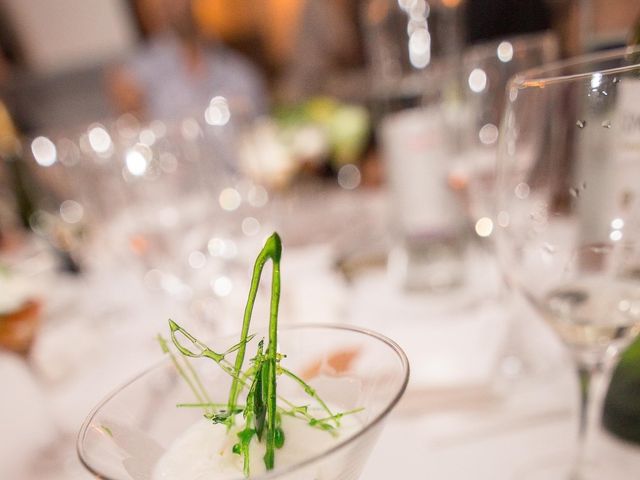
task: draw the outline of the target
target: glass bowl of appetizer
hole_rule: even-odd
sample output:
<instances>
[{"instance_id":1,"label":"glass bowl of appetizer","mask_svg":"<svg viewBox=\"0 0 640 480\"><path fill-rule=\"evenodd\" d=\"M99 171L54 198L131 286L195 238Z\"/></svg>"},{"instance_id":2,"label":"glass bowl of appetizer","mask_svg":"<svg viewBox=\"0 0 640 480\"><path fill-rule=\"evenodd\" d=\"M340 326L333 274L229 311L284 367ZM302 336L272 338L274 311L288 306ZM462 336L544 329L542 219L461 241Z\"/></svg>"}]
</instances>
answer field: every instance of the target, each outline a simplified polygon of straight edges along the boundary
<instances>
[{"instance_id":1,"label":"glass bowl of appetizer","mask_svg":"<svg viewBox=\"0 0 640 480\"><path fill-rule=\"evenodd\" d=\"M214 339L206 344L171 320L167 337L159 335L158 340L166 358L108 396L89 415L80 430L77 446L80 460L97 477L110 480L237 480L241 479L354 480L358 478L388 414L398 403L408 383L409 365L405 354L397 344L380 334L351 326L323 324L298 324L278 328L277 320L280 285L280 239L275 233L267 241L256 262L240 337ZM268 330L251 332L250 321L262 270L268 260L273 261L271 310Z\"/></svg>"}]
</instances>

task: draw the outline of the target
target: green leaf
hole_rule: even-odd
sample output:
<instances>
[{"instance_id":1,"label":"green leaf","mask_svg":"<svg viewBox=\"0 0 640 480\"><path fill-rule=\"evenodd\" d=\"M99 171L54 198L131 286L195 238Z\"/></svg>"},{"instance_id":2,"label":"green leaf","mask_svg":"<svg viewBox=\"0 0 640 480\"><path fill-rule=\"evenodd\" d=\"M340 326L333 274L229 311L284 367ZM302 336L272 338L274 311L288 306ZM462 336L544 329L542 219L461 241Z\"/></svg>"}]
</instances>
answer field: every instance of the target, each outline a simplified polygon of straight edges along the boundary
<instances>
[{"instance_id":1,"label":"green leaf","mask_svg":"<svg viewBox=\"0 0 640 480\"><path fill-rule=\"evenodd\" d=\"M253 401L254 423L258 439L261 441L263 435L265 424L267 410L264 393L264 377L263 373L265 369L265 363L262 362L255 376L255 389L253 397Z\"/></svg>"},{"instance_id":2,"label":"green leaf","mask_svg":"<svg viewBox=\"0 0 640 480\"><path fill-rule=\"evenodd\" d=\"M283 430L280 426L276 428L275 437L275 447L280 450L283 446L285 441L285 435Z\"/></svg>"}]
</instances>

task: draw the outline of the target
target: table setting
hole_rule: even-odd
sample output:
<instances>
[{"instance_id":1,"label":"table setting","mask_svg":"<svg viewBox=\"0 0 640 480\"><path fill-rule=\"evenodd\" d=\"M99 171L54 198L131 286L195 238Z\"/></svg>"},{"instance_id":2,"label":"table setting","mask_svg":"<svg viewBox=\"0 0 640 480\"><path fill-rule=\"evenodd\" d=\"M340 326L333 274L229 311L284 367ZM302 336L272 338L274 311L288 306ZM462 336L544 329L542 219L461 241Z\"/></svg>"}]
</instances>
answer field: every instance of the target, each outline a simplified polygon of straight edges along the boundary
<instances>
[{"instance_id":1,"label":"table setting","mask_svg":"<svg viewBox=\"0 0 640 480\"><path fill-rule=\"evenodd\" d=\"M0 459L0 479L21 480L283 479L378 480L393 478L507 480L625 480L640 475L639 347L640 321L637 98L640 91L640 46L566 58L555 32L520 33L462 47L455 6L373 0L362 3L368 84L357 101L322 95L259 114L240 93L213 92L210 101L174 118L147 118L132 111L69 128L59 127L21 136L0 96Z\"/></svg>"}]
</instances>

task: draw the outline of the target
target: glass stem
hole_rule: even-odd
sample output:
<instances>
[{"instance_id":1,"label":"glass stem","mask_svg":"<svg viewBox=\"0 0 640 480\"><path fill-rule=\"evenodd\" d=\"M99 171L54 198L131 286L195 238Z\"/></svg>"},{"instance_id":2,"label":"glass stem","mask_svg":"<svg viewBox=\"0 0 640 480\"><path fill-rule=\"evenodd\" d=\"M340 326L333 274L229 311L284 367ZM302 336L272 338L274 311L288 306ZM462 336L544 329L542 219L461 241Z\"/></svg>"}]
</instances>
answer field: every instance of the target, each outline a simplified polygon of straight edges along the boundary
<instances>
[{"instance_id":1,"label":"glass stem","mask_svg":"<svg viewBox=\"0 0 640 480\"><path fill-rule=\"evenodd\" d=\"M580 398L580 409L579 426L577 448L572 471L571 480L584 480L584 471L588 470L585 466L586 459L589 446L597 431L601 412L602 388L604 387L606 378L606 370L604 362L584 362L578 361L578 365L577 369L579 378Z\"/></svg>"}]
</instances>

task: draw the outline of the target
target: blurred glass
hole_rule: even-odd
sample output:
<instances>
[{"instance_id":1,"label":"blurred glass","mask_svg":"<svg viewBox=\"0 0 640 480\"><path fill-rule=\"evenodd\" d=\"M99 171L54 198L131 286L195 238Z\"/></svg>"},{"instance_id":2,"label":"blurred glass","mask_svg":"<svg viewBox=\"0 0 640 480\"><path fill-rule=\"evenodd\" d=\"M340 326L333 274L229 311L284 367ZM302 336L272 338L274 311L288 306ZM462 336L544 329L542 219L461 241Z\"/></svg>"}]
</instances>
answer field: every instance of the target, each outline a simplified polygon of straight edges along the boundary
<instances>
[{"instance_id":1,"label":"blurred glass","mask_svg":"<svg viewBox=\"0 0 640 480\"><path fill-rule=\"evenodd\" d=\"M462 283L465 241L464 218L458 201L446 183L453 149L457 141L456 97L455 92L457 86L450 63L457 52L439 51L432 46L432 13L430 4L422 0L399 2L387 0L373 0L367 2L364 15L367 27L367 44L371 65L370 69L378 120L378 136L387 171L391 200L391 227L394 246L389 255L389 271L406 290L435 290L451 288ZM447 56L436 61L434 52L447 52ZM441 21L456 17L442 16ZM450 37L451 44L460 44Z\"/></svg>"},{"instance_id":2,"label":"blurred glass","mask_svg":"<svg viewBox=\"0 0 640 480\"><path fill-rule=\"evenodd\" d=\"M199 117L187 117L178 121L142 123L129 113L116 119L92 124L75 131L54 132L25 142L26 160L34 174L50 194L40 204L30 223L35 232L48 239L89 271L103 271L116 268L115 273L137 272L150 290L164 293L192 311L195 316L209 317L214 306L224 316L220 305L236 283L234 277L244 278L246 267L242 248L256 247L266 234L268 226L264 220L269 202L269 192L239 172L236 155L236 135L245 119L240 114L233 120L221 100L213 101Z\"/></svg>"},{"instance_id":3,"label":"blurred glass","mask_svg":"<svg viewBox=\"0 0 640 480\"><path fill-rule=\"evenodd\" d=\"M600 422L600 398L613 361L640 331L640 244L638 163L640 72L636 47L545 66L519 74L509 83L507 104L501 132L498 177L497 251L504 275L555 332L568 349L580 380L580 429L574 462L565 479L629 478L629 472L615 461L600 455L595 441ZM541 462L528 478L550 478L569 465L569 461L551 466Z\"/></svg>"},{"instance_id":4,"label":"blurred glass","mask_svg":"<svg viewBox=\"0 0 640 480\"><path fill-rule=\"evenodd\" d=\"M463 199L467 215L477 237L483 238L490 237L495 227L495 170L499 132L505 101L505 90L508 80L516 73L557 59L559 52L557 40L551 32L510 37L477 45L469 48L465 51L462 60L460 75L463 92L463 113L460 117L463 135L459 152L455 157L449 179L449 183Z\"/></svg>"}]
</instances>

